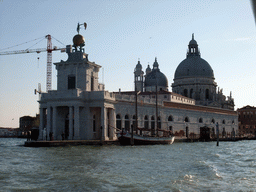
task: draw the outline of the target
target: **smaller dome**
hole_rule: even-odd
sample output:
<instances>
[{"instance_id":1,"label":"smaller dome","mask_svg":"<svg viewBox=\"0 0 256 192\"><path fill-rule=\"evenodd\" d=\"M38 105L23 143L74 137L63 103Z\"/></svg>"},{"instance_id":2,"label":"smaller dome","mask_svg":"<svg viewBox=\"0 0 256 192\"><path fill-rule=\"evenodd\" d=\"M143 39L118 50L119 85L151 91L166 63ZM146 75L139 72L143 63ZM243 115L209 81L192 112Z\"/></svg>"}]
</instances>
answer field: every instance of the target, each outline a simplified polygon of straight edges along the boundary
<instances>
[{"instance_id":1,"label":"smaller dome","mask_svg":"<svg viewBox=\"0 0 256 192\"><path fill-rule=\"evenodd\" d=\"M157 61L157 58L155 58L155 61L153 65L153 69L158 69L159 65Z\"/></svg>"},{"instance_id":2,"label":"smaller dome","mask_svg":"<svg viewBox=\"0 0 256 192\"><path fill-rule=\"evenodd\" d=\"M136 64L136 69L139 70L143 69L142 68L142 65L141 65L139 60L137 66Z\"/></svg>"},{"instance_id":3,"label":"smaller dome","mask_svg":"<svg viewBox=\"0 0 256 192\"><path fill-rule=\"evenodd\" d=\"M83 36L79 34L75 35L73 38L73 42L74 46L77 46L75 47L80 46L84 46L85 42L85 40Z\"/></svg>"},{"instance_id":4,"label":"smaller dome","mask_svg":"<svg viewBox=\"0 0 256 192\"><path fill-rule=\"evenodd\" d=\"M159 86L166 87L168 87L168 80L165 75L162 72L161 73L159 69L155 69L157 70L152 70L151 72L146 75L145 80L145 87L150 86L155 86L157 82L158 87Z\"/></svg>"}]
</instances>

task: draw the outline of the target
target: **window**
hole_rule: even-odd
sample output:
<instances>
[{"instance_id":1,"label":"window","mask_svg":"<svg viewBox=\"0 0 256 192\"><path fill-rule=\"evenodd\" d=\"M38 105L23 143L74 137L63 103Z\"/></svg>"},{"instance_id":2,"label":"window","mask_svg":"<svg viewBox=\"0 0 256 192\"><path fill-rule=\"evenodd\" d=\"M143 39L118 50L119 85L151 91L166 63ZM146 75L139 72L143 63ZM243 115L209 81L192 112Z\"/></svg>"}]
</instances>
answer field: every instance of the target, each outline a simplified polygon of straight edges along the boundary
<instances>
[{"instance_id":1,"label":"window","mask_svg":"<svg viewBox=\"0 0 256 192\"><path fill-rule=\"evenodd\" d=\"M125 130L128 131L130 130L130 126L129 115L125 115Z\"/></svg>"},{"instance_id":2,"label":"window","mask_svg":"<svg viewBox=\"0 0 256 192\"><path fill-rule=\"evenodd\" d=\"M121 130L121 117L118 113L116 116L116 127Z\"/></svg>"},{"instance_id":3,"label":"window","mask_svg":"<svg viewBox=\"0 0 256 192\"><path fill-rule=\"evenodd\" d=\"M206 89L205 95L205 99L209 99L209 89Z\"/></svg>"},{"instance_id":4,"label":"window","mask_svg":"<svg viewBox=\"0 0 256 192\"><path fill-rule=\"evenodd\" d=\"M214 124L215 122L215 120L213 118L211 122Z\"/></svg>"},{"instance_id":5,"label":"window","mask_svg":"<svg viewBox=\"0 0 256 192\"><path fill-rule=\"evenodd\" d=\"M199 118L199 123L203 123L203 119L201 118Z\"/></svg>"},{"instance_id":6,"label":"window","mask_svg":"<svg viewBox=\"0 0 256 192\"><path fill-rule=\"evenodd\" d=\"M93 117L93 132L96 132L96 118L94 114Z\"/></svg>"},{"instance_id":7,"label":"window","mask_svg":"<svg viewBox=\"0 0 256 192\"><path fill-rule=\"evenodd\" d=\"M158 129L161 129L161 119L162 118L158 117Z\"/></svg>"},{"instance_id":8,"label":"window","mask_svg":"<svg viewBox=\"0 0 256 192\"><path fill-rule=\"evenodd\" d=\"M189 118L187 117L185 117L184 121L187 122L189 122Z\"/></svg>"},{"instance_id":9,"label":"window","mask_svg":"<svg viewBox=\"0 0 256 192\"><path fill-rule=\"evenodd\" d=\"M155 123L154 116L152 116L151 119L151 129L155 129Z\"/></svg>"},{"instance_id":10,"label":"window","mask_svg":"<svg viewBox=\"0 0 256 192\"><path fill-rule=\"evenodd\" d=\"M145 116L144 119L144 128L147 129L149 128L149 125L148 116Z\"/></svg>"},{"instance_id":11,"label":"window","mask_svg":"<svg viewBox=\"0 0 256 192\"><path fill-rule=\"evenodd\" d=\"M225 120L224 121L223 119L222 124L225 124Z\"/></svg>"},{"instance_id":12,"label":"window","mask_svg":"<svg viewBox=\"0 0 256 192\"><path fill-rule=\"evenodd\" d=\"M188 90L186 89L184 89L184 96L187 97L188 95Z\"/></svg>"},{"instance_id":13,"label":"window","mask_svg":"<svg viewBox=\"0 0 256 192\"><path fill-rule=\"evenodd\" d=\"M72 75L73 76L68 76L68 89L75 89L76 87L76 77Z\"/></svg>"},{"instance_id":14,"label":"window","mask_svg":"<svg viewBox=\"0 0 256 192\"><path fill-rule=\"evenodd\" d=\"M171 115L168 117L168 121L173 121L173 117Z\"/></svg>"},{"instance_id":15,"label":"window","mask_svg":"<svg viewBox=\"0 0 256 192\"><path fill-rule=\"evenodd\" d=\"M136 115L133 115L133 128L136 129Z\"/></svg>"},{"instance_id":16,"label":"window","mask_svg":"<svg viewBox=\"0 0 256 192\"><path fill-rule=\"evenodd\" d=\"M193 89L190 89L190 98L194 97L193 96Z\"/></svg>"}]
</instances>

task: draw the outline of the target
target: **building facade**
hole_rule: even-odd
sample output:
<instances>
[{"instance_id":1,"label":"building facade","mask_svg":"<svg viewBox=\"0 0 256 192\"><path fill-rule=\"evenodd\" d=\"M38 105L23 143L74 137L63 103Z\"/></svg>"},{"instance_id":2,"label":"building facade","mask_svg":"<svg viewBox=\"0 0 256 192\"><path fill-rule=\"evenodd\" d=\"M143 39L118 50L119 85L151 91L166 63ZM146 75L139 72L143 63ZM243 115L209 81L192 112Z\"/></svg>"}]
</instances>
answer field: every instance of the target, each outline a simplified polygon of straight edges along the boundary
<instances>
[{"instance_id":1,"label":"building facade","mask_svg":"<svg viewBox=\"0 0 256 192\"><path fill-rule=\"evenodd\" d=\"M256 134L256 107L247 105L248 106L246 106L242 108L237 109L238 114L239 130L239 134L243 136L255 136Z\"/></svg>"},{"instance_id":2,"label":"building facade","mask_svg":"<svg viewBox=\"0 0 256 192\"><path fill-rule=\"evenodd\" d=\"M151 69L149 64L144 74L140 62L135 66L134 75L134 83L135 91L123 92L109 92L104 89L104 85L98 82L98 73L101 66L93 62L89 61L88 56L83 50L84 40L83 36L78 34L73 39L73 46L68 45L66 49L68 56L67 62L62 60L55 64L57 71L57 90L51 90L46 93L42 93L39 101L40 105L40 132L39 139L44 140L48 140L52 139L57 140L63 139L72 140L116 140L116 131L123 128L128 130L138 122L137 130L150 129L154 131L158 129L169 131L178 136L184 136L191 137L195 135L200 135L201 128L206 127L210 130L213 135L216 131L216 124L218 121L220 130L224 130L231 133L233 130L237 131L238 124L237 113L233 110L229 108L222 108L218 106L208 106L198 105L196 97L189 97L179 93L168 91L168 80L164 74L160 71L159 65L156 58ZM146 134L146 131L140 131L140 134ZM137 105L137 117L135 110ZM209 85L214 88L215 84Z\"/></svg>"}]
</instances>

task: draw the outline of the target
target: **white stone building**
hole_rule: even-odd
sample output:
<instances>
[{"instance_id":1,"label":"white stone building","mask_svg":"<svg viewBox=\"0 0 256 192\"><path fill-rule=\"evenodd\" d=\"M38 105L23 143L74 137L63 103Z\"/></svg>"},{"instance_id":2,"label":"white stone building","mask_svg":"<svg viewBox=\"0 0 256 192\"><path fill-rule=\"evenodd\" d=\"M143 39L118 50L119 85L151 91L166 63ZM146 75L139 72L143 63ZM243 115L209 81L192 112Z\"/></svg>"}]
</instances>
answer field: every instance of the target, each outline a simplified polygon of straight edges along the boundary
<instances>
[{"instance_id":1,"label":"white stone building","mask_svg":"<svg viewBox=\"0 0 256 192\"><path fill-rule=\"evenodd\" d=\"M52 90L47 93L42 93L39 101L40 105L40 134L39 138L42 140L50 140L50 132L54 140L66 139L71 140L116 140L116 128L120 129L123 128L130 130L132 124L136 126L135 101L135 91L125 92L109 92L104 90L104 85L98 82L98 73L101 66L88 60L88 54L84 53L84 37L78 34L73 38L74 46L74 50L70 44L66 50L68 57L67 61L62 60L55 64L57 71L57 90ZM220 131L225 130L228 134L233 130L237 131L238 127L238 122L237 113L230 107L220 108L224 106L219 104L217 99L219 96L216 92L216 83L214 82L213 71L207 71L212 67L205 68L206 72L210 74L209 78L203 76L203 71L200 77L178 75L177 71L181 71L178 66L175 75L174 83L172 84L173 92L168 92L168 80L164 74L160 71L157 59L155 59L152 71L148 65L144 76L140 62L136 65L134 73L135 87L139 91L137 99L138 123L138 128L170 130L177 135L190 137L194 135L199 135L203 127L207 129L212 133L216 133L216 124L218 121ZM198 86L203 93L209 92L206 98L202 98L202 104L198 98ZM185 86L185 82L195 82L196 87L189 85ZM190 90L190 96L185 94L185 89ZM197 47L194 48L195 55L199 53ZM193 66L189 66L189 70L193 71ZM211 106L202 106L210 102ZM158 102L156 111L156 96ZM143 134L146 132L138 131L139 133Z\"/></svg>"}]
</instances>

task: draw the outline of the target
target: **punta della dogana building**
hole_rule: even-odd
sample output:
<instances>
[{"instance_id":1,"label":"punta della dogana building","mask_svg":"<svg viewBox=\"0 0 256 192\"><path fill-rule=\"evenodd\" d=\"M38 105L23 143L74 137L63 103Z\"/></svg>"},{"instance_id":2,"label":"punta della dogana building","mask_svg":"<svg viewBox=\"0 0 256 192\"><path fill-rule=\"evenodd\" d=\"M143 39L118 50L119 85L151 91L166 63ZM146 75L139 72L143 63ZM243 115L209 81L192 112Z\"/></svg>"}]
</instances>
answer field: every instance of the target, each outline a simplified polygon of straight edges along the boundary
<instances>
[{"instance_id":1,"label":"punta della dogana building","mask_svg":"<svg viewBox=\"0 0 256 192\"><path fill-rule=\"evenodd\" d=\"M194 34L188 46L187 58L182 61L178 66L175 72L174 81L171 86L172 92L168 89L169 86L167 77L161 71L156 57L151 69L149 64L144 72L143 67L139 60L135 66L134 73L134 86L136 90L126 91L111 92L104 90L104 85L98 82L98 76L101 66L89 60L88 54L84 52L85 41L82 35L78 34L73 37L73 45L66 45L67 60L54 63L57 70L57 90L51 90L46 93L42 93L39 101L40 107L40 117L39 140L59 140L63 139L68 140L117 140L116 131L123 129L130 130L132 125L137 128L136 130L137 134L146 134L145 130L152 130L149 135L153 133L156 129L168 131L177 136L195 137L207 133L207 138L216 135L216 124L218 124L220 132L230 133L238 130L238 118L237 114L234 110L234 100L231 94L227 97L222 93L222 89L217 88L217 83L215 82L214 73L208 62L201 58L197 43L194 39ZM137 103L137 117L135 111L135 103Z\"/></svg>"}]
</instances>

